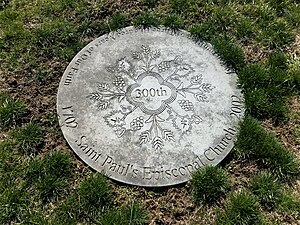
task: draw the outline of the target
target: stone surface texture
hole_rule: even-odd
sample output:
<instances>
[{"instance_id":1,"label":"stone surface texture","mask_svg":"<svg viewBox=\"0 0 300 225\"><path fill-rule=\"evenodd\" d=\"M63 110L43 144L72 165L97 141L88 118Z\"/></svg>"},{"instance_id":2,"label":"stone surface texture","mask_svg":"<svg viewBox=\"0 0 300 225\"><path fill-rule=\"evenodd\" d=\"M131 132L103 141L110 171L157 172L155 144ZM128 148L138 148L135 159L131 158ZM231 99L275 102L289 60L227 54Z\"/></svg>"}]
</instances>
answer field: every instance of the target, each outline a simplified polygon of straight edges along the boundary
<instances>
[{"instance_id":1,"label":"stone surface texture","mask_svg":"<svg viewBox=\"0 0 300 225\"><path fill-rule=\"evenodd\" d=\"M61 80L57 97L57 109L60 125L67 142L80 158L91 167L118 181L141 186L166 186L185 182L190 179L193 171L205 165L216 165L228 154L233 147L237 131L237 125L244 113L241 94L237 86L237 75L225 66L209 44L194 39L187 31L173 31L163 27L144 29L128 27L100 37L89 44L76 55L67 68Z\"/></svg>"}]
</instances>

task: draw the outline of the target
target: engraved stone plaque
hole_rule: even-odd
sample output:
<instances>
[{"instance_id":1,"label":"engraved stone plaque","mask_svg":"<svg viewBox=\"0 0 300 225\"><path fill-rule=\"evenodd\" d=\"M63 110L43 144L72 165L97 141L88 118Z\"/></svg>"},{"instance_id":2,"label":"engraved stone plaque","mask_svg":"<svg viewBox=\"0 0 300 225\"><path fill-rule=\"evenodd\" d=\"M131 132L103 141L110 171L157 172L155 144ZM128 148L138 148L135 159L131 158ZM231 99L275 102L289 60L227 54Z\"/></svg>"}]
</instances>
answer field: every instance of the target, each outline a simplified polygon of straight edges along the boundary
<instances>
[{"instance_id":1,"label":"engraved stone plaque","mask_svg":"<svg viewBox=\"0 0 300 225\"><path fill-rule=\"evenodd\" d=\"M91 167L118 181L141 186L164 186L177 184L189 180L193 171L206 165L216 165L229 153L233 146L237 131L237 125L244 113L241 94L237 86L237 77L235 73L226 67L219 57L215 54L211 45L197 40L185 31L173 31L163 27L144 29L129 27L100 37L89 44L78 53L67 68L60 82L57 99L57 109L61 128L66 140L79 157Z\"/></svg>"}]
</instances>

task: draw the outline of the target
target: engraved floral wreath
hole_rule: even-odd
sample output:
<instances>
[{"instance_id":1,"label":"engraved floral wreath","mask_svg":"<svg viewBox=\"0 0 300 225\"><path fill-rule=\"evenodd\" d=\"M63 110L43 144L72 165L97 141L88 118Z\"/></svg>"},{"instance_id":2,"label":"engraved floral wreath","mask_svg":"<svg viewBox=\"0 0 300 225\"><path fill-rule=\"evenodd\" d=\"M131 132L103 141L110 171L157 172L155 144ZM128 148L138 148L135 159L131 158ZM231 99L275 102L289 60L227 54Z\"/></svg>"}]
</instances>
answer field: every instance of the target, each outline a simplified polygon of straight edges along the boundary
<instances>
[{"instance_id":1,"label":"engraved floral wreath","mask_svg":"<svg viewBox=\"0 0 300 225\"><path fill-rule=\"evenodd\" d=\"M195 113L193 99L199 102L208 102L207 94L211 92L215 87L208 83L203 82L202 74L192 74L195 72L192 66L183 62L182 56L177 56L173 59L166 61L159 61L161 55L159 50L153 50L148 46L142 45L140 51L136 51L131 54L131 62L125 57L120 59L113 65L111 65L106 68L108 72L114 74L114 79L111 85L107 83L97 83L97 91L90 93L87 97L95 102L98 110L111 110L104 117L106 124L114 130L118 137L122 137L127 132L138 132L140 145L146 144L151 142L153 148L160 151L163 147L165 141L175 141L173 131L163 128L163 122L171 121L174 128L181 132L181 135L189 134L192 130L193 124L199 124L203 119ZM153 90L152 96L156 98L155 101L140 101L133 93L149 81L156 83L161 88L160 92ZM199 68L201 73L207 68L206 64L202 63ZM116 101L120 104L111 104ZM136 113L137 109L141 112ZM168 89L168 95L166 94Z\"/></svg>"}]
</instances>

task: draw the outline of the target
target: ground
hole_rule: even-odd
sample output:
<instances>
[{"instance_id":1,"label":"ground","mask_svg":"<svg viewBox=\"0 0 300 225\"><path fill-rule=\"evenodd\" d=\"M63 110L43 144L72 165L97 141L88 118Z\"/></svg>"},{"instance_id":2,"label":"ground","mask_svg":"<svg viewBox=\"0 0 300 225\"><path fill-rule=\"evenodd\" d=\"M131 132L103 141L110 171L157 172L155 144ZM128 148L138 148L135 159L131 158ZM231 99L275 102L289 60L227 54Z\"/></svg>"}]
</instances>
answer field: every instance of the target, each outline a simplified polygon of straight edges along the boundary
<instances>
[{"instance_id":1,"label":"ground","mask_svg":"<svg viewBox=\"0 0 300 225\"><path fill-rule=\"evenodd\" d=\"M13 146L11 152L14 156L13 161L1 151L1 163L14 166L0 168L1 176L12 180L12 184L24 191L11 206L6 200L13 187L1 180L0 211L3 215L0 220L4 224L41 224L45 220L28 219L28 215L34 212L47 220L49 224L56 215L56 210L82 187L82 182L95 173L74 154L66 142L59 127L56 115L56 96L60 79L69 62L81 48L97 37L112 30L131 25L139 26L162 25L188 30L199 38L212 42L223 59L241 75L245 66L252 64L262 64L272 73L272 66L269 61L272 53L281 52L287 59L287 68L282 69L280 65L274 65L289 76L279 85L285 92L267 100L267 106L280 98L280 104L287 104L288 111L271 114L272 108L263 109L264 105L259 105L259 110L246 101L247 115L257 119L266 132L274 134L278 142L300 160L300 99L299 95L300 53L300 5L295 1L257 0L253 1L241 0L228 3L222 0L210 1L155 0L123 1L104 0L100 1L88 0L78 2L70 0L39 0L35 1L15 0L5 0L0 3L0 95L8 94L14 100L19 99L24 102L25 112L10 123L1 122L0 139L2 144L8 142ZM217 211L222 211L228 201L229 194L212 204L196 203L192 196L193 187L190 183L164 188L147 188L131 186L108 180L113 198L112 209L136 200L148 213L147 224L215 224ZM34 184L24 186L28 176L28 168L37 159L42 160L52 152L62 152L70 156L71 175L65 179L68 184L60 184L51 191L48 198L44 201L41 193L45 190ZM221 164L221 168L227 172L232 185L230 193L244 190L249 191L249 181L262 169L255 159L239 157L233 150ZM288 210L266 210L262 205L258 205L266 224L300 224L299 208ZM30 150L23 149L21 143L15 143L16 138L13 133L21 127L36 122L42 131L42 140L30 142ZM300 199L300 177L281 182L284 189L290 189L295 199ZM69 224L101 224L94 214L84 214L83 218ZM231 46L229 54L219 38L227 40L242 51L240 56ZM21 200L24 194L31 201L26 208ZM269 81L268 87L257 87L261 90L268 92L265 88L274 88ZM36 182L43 182L40 174L40 178ZM17 170L19 164L23 169ZM286 97L281 100L282 94ZM286 82L290 82L286 88Z\"/></svg>"}]
</instances>

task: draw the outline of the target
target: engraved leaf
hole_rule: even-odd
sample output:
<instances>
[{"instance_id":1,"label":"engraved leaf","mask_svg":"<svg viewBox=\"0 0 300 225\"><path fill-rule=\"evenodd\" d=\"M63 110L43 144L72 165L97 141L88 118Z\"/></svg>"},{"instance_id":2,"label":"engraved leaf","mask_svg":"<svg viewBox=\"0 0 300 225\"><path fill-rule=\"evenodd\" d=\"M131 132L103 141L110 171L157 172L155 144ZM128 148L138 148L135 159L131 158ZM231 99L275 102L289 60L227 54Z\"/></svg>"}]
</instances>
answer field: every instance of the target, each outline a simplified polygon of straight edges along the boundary
<instances>
[{"instance_id":1,"label":"engraved leaf","mask_svg":"<svg viewBox=\"0 0 300 225\"><path fill-rule=\"evenodd\" d=\"M200 66L199 64L198 69L200 69L200 71L203 71L209 66L205 63L200 63Z\"/></svg>"},{"instance_id":2,"label":"engraved leaf","mask_svg":"<svg viewBox=\"0 0 300 225\"><path fill-rule=\"evenodd\" d=\"M186 77L193 72L194 72L194 70L191 65L187 64L181 64L176 68L178 69L176 73L176 75L178 75L180 77Z\"/></svg>"},{"instance_id":3,"label":"engraved leaf","mask_svg":"<svg viewBox=\"0 0 300 225\"><path fill-rule=\"evenodd\" d=\"M140 145L141 145L150 141L150 137L151 135L149 131L148 130L143 132L142 132L139 138L139 141Z\"/></svg>"},{"instance_id":4,"label":"engraved leaf","mask_svg":"<svg viewBox=\"0 0 300 225\"><path fill-rule=\"evenodd\" d=\"M139 52L133 52L132 54L132 58L138 60L142 59L141 58L141 56Z\"/></svg>"},{"instance_id":5,"label":"engraved leaf","mask_svg":"<svg viewBox=\"0 0 300 225\"><path fill-rule=\"evenodd\" d=\"M124 113L128 113L132 111L133 107L131 106L126 106L120 105L121 108Z\"/></svg>"},{"instance_id":6,"label":"engraved leaf","mask_svg":"<svg viewBox=\"0 0 300 225\"><path fill-rule=\"evenodd\" d=\"M199 116L194 114L194 115L191 116L192 120L193 123L198 124L204 120Z\"/></svg>"},{"instance_id":7,"label":"engraved leaf","mask_svg":"<svg viewBox=\"0 0 300 225\"><path fill-rule=\"evenodd\" d=\"M99 101L97 104L97 109L100 110L104 110L108 108L109 104L109 102L103 101Z\"/></svg>"},{"instance_id":8,"label":"engraved leaf","mask_svg":"<svg viewBox=\"0 0 300 225\"><path fill-rule=\"evenodd\" d=\"M89 93L91 94L87 96L92 100L99 101L103 98L103 95L97 92L93 92L95 93Z\"/></svg>"},{"instance_id":9,"label":"engraved leaf","mask_svg":"<svg viewBox=\"0 0 300 225\"><path fill-rule=\"evenodd\" d=\"M177 117L173 117L172 122L173 127L179 130L180 130L179 126L178 125L178 121L180 118L176 116Z\"/></svg>"},{"instance_id":10,"label":"engraved leaf","mask_svg":"<svg viewBox=\"0 0 300 225\"><path fill-rule=\"evenodd\" d=\"M156 121L160 122L164 122L165 120L157 115L155 116L156 120Z\"/></svg>"},{"instance_id":11,"label":"engraved leaf","mask_svg":"<svg viewBox=\"0 0 300 225\"><path fill-rule=\"evenodd\" d=\"M143 51L144 54L148 55L149 54L151 50L149 46L142 45L141 47Z\"/></svg>"},{"instance_id":12,"label":"engraved leaf","mask_svg":"<svg viewBox=\"0 0 300 225\"><path fill-rule=\"evenodd\" d=\"M106 70L111 73L114 73L116 70L117 69L113 66L110 66L106 67Z\"/></svg>"},{"instance_id":13,"label":"engraved leaf","mask_svg":"<svg viewBox=\"0 0 300 225\"><path fill-rule=\"evenodd\" d=\"M206 97L203 93L199 92L195 94L194 95L195 99L200 102L208 102L208 100L207 95Z\"/></svg>"},{"instance_id":14,"label":"engraved leaf","mask_svg":"<svg viewBox=\"0 0 300 225\"><path fill-rule=\"evenodd\" d=\"M156 150L161 150L163 146L163 142L162 138L161 138L158 136L157 136L153 139L152 143L152 147Z\"/></svg>"},{"instance_id":15,"label":"engraved leaf","mask_svg":"<svg viewBox=\"0 0 300 225\"><path fill-rule=\"evenodd\" d=\"M162 133L163 139L165 139L167 141L174 141L175 142L174 136L172 132L170 130L164 129Z\"/></svg>"},{"instance_id":16,"label":"engraved leaf","mask_svg":"<svg viewBox=\"0 0 300 225\"><path fill-rule=\"evenodd\" d=\"M122 100L124 100L125 96L126 95L121 95L118 99L119 104Z\"/></svg>"},{"instance_id":17,"label":"engraved leaf","mask_svg":"<svg viewBox=\"0 0 300 225\"><path fill-rule=\"evenodd\" d=\"M178 91L177 93L181 95L182 97L186 98L186 95L184 91Z\"/></svg>"},{"instance_id":18,"label":"engraved leaf","mask_svg":"<svg viewBox=\"0 0 300 225\"><path fill-rule=\"evenodd\" d=\"M106 83L97 83L97 87L99 91L105 91L109 90L109 85Z\"/></svg>"},{"instance_id":19,"label":"engraved leaf","mask_svg":"<svg viewBox=\"0 0 300 225\"><path fill-rule=\"evenodd\" d=\"M212 85L208 83L205 83L201 85L201 87L203 91L208 93L212 91L215 87L216 86L212 86Z\"/></svg>"},{"instance_id":20,"label":"engraved leaf","mask_svg":"<svg viewBox=\"0 0 300 225\"><path fill-rule=\"evenodd\" d=\"M177 76L170 76L170 81L176 81L181 82L180 78Z\"/></svg>"},{"instance_id":21,"label":"engraved leaf","mask_svg":"<svg viewBox=\"0 0 300 225\"><path fill-rule=\"evenodd\" d=\"M172 111L171 110L167 110L167 112L169 115L167 119L166 118L167 121L174 118L174 115Z\"/></svg>"},{"instance_id":22,"label":"engraved leaf","mask_svg":"<svg viewBox=\"0 0 300 225\"><path fill-rule=\"evenodd\" d=\"M125 134L126 129L122 127L122 128L115 130L116 135L120 138L121 137Z\"/></svg>"},{"instance_id":23,"label":"engraved leaf","mask_svg":"<svg viewBox=\"0 0 300 225\"><path fill-rule=\"evenodd\" d=\"M176 56L174 59L174 63L177 64L181 64L183 60L184 59L180 56Z\"/></svg>"},{"instance_id":24,"label":"engraved leaf","mask_svg":"<svg viewBox=\"0 0 300 225\"><path fill-rule=\"evenodd\" d=\"M153 122L154 118L153 120L153 116L150 116L145 122L145 123L149 123Z\"/></svg>"}]
</instances>

